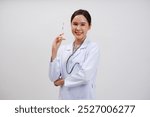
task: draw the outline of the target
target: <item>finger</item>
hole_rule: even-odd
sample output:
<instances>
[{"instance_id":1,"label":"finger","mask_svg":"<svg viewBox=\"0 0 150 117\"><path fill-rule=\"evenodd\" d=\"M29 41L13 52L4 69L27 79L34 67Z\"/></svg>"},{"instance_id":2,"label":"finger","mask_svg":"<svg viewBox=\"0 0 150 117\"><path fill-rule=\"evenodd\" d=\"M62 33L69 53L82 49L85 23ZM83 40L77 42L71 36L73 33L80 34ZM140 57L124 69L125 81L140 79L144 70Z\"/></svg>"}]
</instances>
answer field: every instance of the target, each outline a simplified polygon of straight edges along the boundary
<instances>
[{"instance_id":1,"label":"finger","mask_svg":"<svg viewBox=\"0 0 150 117\"><path fill-rule=\"evenodd\" d=\"M54 84L55 86L59 86L55 83Z\"/></svg>"},{"instance_id":2,"label":"finger","mask_svg":"<svg viewBox=\"0 0 150 117\"><path fill-rule=\"evenodd\" d=\"M62 40L61 38L63 37L59 36L56 38L56 42L58 42Z\"/></svg>"},{"instance_id":3,"label":"finger","mask_svg":"<svg viewBox=\"0 0 150 117\"><path fill-rule=\"evenodd\" d=\"M64 35L64 33L62 33L58 36L60 36Z\"/></svg>"},{"instance_id":4,"label":"finger","mask_svg":"<svg viewBox=\"0 0 150 117\"><path fill-rule=\"evenodd\" d=\"M62 40L67 40L64 38L62 38Z\"/></svg>"},{"instance_id":5,"label":"finger","mask_svg":"<svg viewBox=\"0 0 150 117\"><path fill-rule=\"evenodd\" d=\"M55 82L54 80L54 85L57 86L58 86L58 82L57 84L58 80L56 80Z\"/></svg>"},{"instance_id":6,"label":"finger","mask_svg":"<svg viewBox=\"0 0 150 117\"><path fill-rule=\"evenodd\" d=\"M66 39L61 36L60 37L59 35L58 40L64 40Z\"/></svg>"}]
</instances>

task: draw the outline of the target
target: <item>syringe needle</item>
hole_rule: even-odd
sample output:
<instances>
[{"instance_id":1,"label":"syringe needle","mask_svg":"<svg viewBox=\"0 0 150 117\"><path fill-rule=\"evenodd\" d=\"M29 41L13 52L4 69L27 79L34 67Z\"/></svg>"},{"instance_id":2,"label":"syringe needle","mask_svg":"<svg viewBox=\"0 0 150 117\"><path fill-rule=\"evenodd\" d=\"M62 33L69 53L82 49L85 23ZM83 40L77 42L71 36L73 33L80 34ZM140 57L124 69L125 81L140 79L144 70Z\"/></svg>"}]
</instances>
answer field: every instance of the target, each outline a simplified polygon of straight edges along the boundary
<instances>
[{"instance_id":1,"label":"syringe needle","mask_svg":"<svg viewBox=\"0 0 150 117\"><path fill-rule=\"evenodd\" d=\"M64 33L64 23L63 21L62 28L62 33Z\"/></svg>"},{"instance_id":2,"label":"syringe needle","mask_svg":"<svg viewBox=\"0 0 150 117\"><path fill-rule=\"evenodd\" d=\"M60 35L63 37L60 39L65 40L64 35L64 21L62 24L62 29L60 30L62 30Z\"/></svg>"}]
</instances>

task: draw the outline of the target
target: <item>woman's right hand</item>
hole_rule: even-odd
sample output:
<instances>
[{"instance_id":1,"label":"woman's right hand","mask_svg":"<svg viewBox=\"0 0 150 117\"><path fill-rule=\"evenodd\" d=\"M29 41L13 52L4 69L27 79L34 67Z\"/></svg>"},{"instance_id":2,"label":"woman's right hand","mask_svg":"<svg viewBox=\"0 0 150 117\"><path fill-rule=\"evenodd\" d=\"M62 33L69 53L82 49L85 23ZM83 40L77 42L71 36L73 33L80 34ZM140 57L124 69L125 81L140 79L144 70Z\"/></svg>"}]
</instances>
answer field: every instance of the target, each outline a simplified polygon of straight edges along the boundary
<instances>
[{"instance_id":1,"label":"woman's right hand","mask_svg":"<svg viewBox=\"0 0 150 117\"><path fill-rule=\"evenodd\" d=\"M52 45L52 54L51 61L53 61L56 57L57 56L57 52L61 44L62 40L64 40L63 35L65 34L63 33L61 34L55 38L55 39Z\"/></svg>"},{"instance_id":2,"label":"woman's right hand","mask_svg":"<svg viewBox=\"0 0 150 117\"><path fill-rule=\"evenodd\" d=\"M55 38L55 39L52 45L52 49L54 49L58 50L59 47L63 39L63 33L61 34Z\"/></svg>"}]
</instances>

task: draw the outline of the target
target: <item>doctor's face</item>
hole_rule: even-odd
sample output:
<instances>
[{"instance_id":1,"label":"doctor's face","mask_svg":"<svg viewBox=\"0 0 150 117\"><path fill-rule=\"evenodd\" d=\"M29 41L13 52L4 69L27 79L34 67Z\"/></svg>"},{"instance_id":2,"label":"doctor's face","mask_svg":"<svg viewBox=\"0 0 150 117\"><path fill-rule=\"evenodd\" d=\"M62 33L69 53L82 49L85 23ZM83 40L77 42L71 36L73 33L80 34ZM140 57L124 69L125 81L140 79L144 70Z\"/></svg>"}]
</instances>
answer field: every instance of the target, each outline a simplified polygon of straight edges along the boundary
<instances>
[{"instance_id":1,"label":"doctor's face","mask_svg":"<svg viewBox=\"0 0 150 117\"><path fill-rule=\"evenodd\" d=\"M82 15L78 15L74 17L71 23L71 26L72 32L75 37L75 39L80 40L82 40L86 38L87 33L90 28L90 26L86 18Z\"/></svg>"}]
</instances>

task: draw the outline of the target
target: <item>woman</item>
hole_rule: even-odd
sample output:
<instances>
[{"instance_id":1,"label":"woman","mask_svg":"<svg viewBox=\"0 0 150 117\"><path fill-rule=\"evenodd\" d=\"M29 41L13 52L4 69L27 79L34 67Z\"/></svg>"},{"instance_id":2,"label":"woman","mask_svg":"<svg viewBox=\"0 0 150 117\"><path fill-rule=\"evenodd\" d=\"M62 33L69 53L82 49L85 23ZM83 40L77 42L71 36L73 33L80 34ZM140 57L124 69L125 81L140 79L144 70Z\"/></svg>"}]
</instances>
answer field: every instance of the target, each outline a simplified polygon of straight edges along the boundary
<instances>
[{"instance_id":1,"label":"woman","mask_svg":"<svg viewBox=\"0 0 150 117\"><path fill-rule=\"evenodd\" d=\"M71 25L72 33L74 36L74 42L69 45L60 46L63 39L63 34L60 34L54 41L52 45L52 52L50 66L50 71L49 73L51 81L54 82L55 86L60 86L60 90L59 97L61 99L82 99L80 100L87 99L94 99L95 95L94 90L95 92L95 84L96 74L99 57L99 49L96 43L91 42L87 37L87 32L90 30L91 26L91 17L88 11L80 9L74 12L71 17Z\"/></svg>"}]
</instances>

